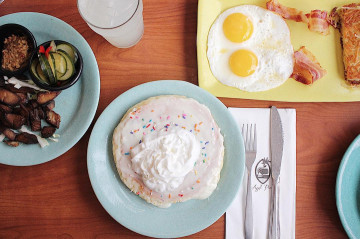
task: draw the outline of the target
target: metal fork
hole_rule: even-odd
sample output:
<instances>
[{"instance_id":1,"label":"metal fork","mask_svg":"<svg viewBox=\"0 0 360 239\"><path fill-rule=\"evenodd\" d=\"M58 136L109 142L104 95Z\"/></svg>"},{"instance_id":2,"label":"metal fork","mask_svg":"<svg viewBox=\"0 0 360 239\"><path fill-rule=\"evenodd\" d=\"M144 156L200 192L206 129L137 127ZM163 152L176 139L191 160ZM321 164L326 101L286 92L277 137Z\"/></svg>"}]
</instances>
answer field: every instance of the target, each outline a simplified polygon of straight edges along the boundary
<instances>
[{"instance_id":1,"label":"metal fork","mask_svg":"<svg viewBox=\"0 0 360 239\"><path fill-rule=\"evenodd\" d=\"M247 191L246 201L245 218L245 239L253 239L253 224L252 205L252 201L251 178L251 169L256 157L257 147L256 124L244 124L242 127L242 133L244 140L245 147L246 165L247 170L248 174Z\"/></svg>"}]
</instances>

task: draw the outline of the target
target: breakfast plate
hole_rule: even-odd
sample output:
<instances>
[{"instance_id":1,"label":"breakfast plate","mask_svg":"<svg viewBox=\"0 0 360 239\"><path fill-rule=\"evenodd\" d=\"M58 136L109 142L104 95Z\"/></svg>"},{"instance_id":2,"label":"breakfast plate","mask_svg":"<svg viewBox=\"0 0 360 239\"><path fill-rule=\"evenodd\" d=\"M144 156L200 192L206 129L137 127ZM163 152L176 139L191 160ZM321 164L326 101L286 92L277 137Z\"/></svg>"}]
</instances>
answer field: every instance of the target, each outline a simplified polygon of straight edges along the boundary
<instances>
[{"instance_id":1,"label":"breakfast plate","mask_svg":"<svg viewBox=\"0 0 360 239\"><path fill-rule=\"evenodd\" d=\"M73 28L62 20L45 14L29 12L21 12L0 17L0 25L8 23L16 23L24 26L30 30L35 37L38 44L51 40L58 39L70 42L79 49L84 61L84 67L82 75L77 83L73 86L63 91L55 100L56 105L54 110L61 115L61 121L60 128L55 132L60 135L58 142L53 142L49 140L49 146L42 148L38 145L21 145L16 148L10 147L3 143L0 143L0 163L9 165L24 166L40 164L51 160L61 155L66 152L80 140L90 125L92 121L96 111L99 99L100 89L100 79L98 67L95 57L90 47L84 38Z\"/></svg>"},{"instance_id":2,"label":"breakfast plate","mask_svg":"<svg viewBox=\"0 0 360 239\"><path fill-rule=\"evenodd\" d=\"M135 87L127 91L115 99L104 111L98 119L91 134L88 147L88 171L92 186L98 199L107 212L118 222L129 229L143 235L164 238L171 238L190 235L204 229L216 221L226 210L233 200L240 186L244 169L244 148L240 132L236 123L225 106L216 98L204 90L192 84L182 81L167 80L147 83ZM221 173L221 177L217 187L211 196L204 200L190 200L186 202L174 204L169 208L159 208L148 203L130 191L122 182L118 174L114 161L112 151L112 134L122 117L130 107L150 97L170 94L183 95L195 99L209 108L223 135L225 148L224 163Z\"/></svg>"},{"instance_id":3,"label":"breakfast plate","mask_svg":"<svg viewBox=\"0 0 360 239\"><path fill-rule=\"evenodd\" d=\"M286 21L289 27L291 36L291 40L294 50L298 50L303 45L314 54L322 67L326 69L327 73L323 78L318 80L312 85L305 85L289 78L285 83L278 87L270 90L258 92L245 92L233 87L227 86L221 83L212 74L207 56L207 46L209 30L217 17L221 13L227 9L239 5L248 4L255 5L266 8L266 2L269 0L245 0L241 1L233 0L199 0L198 9L197 49L199 86L216 96L223 97L281 101L298 102L337 102L360 101L360 89L350 88L345 84L342 57L342 51L340 43L340 35L338 31L330 27L330 34L325 36L309 31L306 24L293 21ZM340 6L354 2L353 0L336 0L332 1L310 0L297 1L293 0L280 0L281 4L301 10L305 13L318 9L330 11L335 7Z\"/></svg>"},{"instance_id":4,"label":"breakfast plate","mask_svg":"<svg viewBox=\"0 0 360 239\"><path fill-rule=\"evenodd\" d=\"M340 217L342 224L350 239L360 238L360 166L360 134L351 144L344 155L339 168L337 176L336 189L336 199L337 207Z\"/></svg>"}]
</instances>

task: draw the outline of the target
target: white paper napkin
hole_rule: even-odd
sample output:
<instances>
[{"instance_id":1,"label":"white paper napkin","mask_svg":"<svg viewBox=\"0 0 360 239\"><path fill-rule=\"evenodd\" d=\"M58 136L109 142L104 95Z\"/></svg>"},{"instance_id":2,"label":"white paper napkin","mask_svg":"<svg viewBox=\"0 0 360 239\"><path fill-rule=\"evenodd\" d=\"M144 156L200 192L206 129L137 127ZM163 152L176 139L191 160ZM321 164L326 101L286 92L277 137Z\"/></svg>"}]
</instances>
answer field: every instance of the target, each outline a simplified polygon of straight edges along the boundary
<instances>
[{"instance_id":1,"label":"white paper napkin","mask_svg":"<svg viewBox=\"0 0 360 239\"><path fill-rule=\"evenodd\" d=\"M271 163L266 160L271 160L270 153L270 109L240 108L229 108L230 111L241 129L243 124L252 123L256 123L257 135L257 155L251 171L252 183L253 229L253 239L268 239L268 234L269 216L271 185L272 187L271 179L267 180L270 175L268 174ZM280 190L279 201L281 238L286 239L290 239L295 238L295 234L296 172L296 113L295 109L279 109L279 113L281 118L284 134L284 143L283 156L280 175ZM245 212L247 180L247 172L245 167L244 179L240 190L234 201L226 213L226 239L240 239L244 238Z\"/></svg>"}]
</instances>

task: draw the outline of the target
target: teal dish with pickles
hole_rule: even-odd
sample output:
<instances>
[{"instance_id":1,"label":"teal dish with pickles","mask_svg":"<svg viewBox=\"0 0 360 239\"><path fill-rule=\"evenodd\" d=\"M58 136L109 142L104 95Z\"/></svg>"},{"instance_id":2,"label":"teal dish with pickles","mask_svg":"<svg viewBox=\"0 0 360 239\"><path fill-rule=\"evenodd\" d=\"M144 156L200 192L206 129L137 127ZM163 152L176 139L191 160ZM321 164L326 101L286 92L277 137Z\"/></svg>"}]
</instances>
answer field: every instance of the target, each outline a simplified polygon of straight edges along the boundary
<instances>
[{"instance_id":1,"label":"teal dish with pickles","mask_svg":"<svg viewBox=\"0 0 360 239\"><path fill-rule=\"evenodd\" d=\"M75 84L81 75L83 68L83 60L81 55L77 48L70 43L59 40L53 40L44 43L38 46L35 53L32 58L29 72L31 77L35 84L44 89L52 91L56 91L63 90Z\"/></svg>"}]
</instances>

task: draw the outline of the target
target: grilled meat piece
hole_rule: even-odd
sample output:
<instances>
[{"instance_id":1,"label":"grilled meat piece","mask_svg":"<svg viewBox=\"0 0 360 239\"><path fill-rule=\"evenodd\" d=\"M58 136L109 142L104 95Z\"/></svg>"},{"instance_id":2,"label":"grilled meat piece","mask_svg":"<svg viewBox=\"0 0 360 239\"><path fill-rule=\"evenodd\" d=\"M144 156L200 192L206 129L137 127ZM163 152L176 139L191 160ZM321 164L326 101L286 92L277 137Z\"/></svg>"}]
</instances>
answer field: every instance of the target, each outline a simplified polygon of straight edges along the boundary
<instances>
[{"instance_id":1,"label":"grilled meat piece","mask_svg":"<svg viewBox=\"0 0 360 239\"><path fill-rule=\"evenodd\" d=\"M55 102L56 101L52 100L50 101L44 106L43 107L45 111L49 110L53 110L55 107Z\"/></svg>"},{"instance_id":2,"label":"grilled meat piece","mask_svg":"<svg viewBox=\"0 0 360 239\"><path fill-rule=\"evenodd\" d=\"M3 86L5 87L4 88L14 93L21 93L25 94L29 93L31 94L35 94L35 89L27 87L23 87L23 86L19 88L17 88L12 84L7 84Z\"/></svg>"},{"instance_id":3,"label":"grilled meat piece","mask_svg":"<svg viewBox=\"0 0 360 239\"><path fill-rule=\"evenodd\" d=\"M30 100L29 103L29 107L32 109L34 109L38 107L39 105L37 101L35 100Z\"/></svg>"},{"instance_id":4,"label":"grilled meat piece","mask_svg":"<svg viewBox=\"0 0 360 239\"><path fill-rule=\"evenodd\" d=\"M46 112L46 119L45 117L46 122L53 126L57 128L59 128L61 120L61 116L55 112L51 110Z\"/></svg>"},{"instance_id":5,"label":"grilled meat piece","mask_svg":"<svg viewBox=\"0 0 360 239\"><path fill-rule=\"evenodd\" d=\"M45 119L45 113L42 107L37 107L39 108L35 108L38 110L38 114L40 119Z\"/></svg>"},{"instance_id":6,"label":"grilled meat piece","mask_svg":"<svg viewBox=\"0 0 360 239\"><path fill-rule=\"evenodd\" d=\"M28 98L26 93L14 93L20 97L20 103L25 104L28 102Z\"/></svg>"},{"instance_id":7,"label":"grilled meat piece","mask_svg":"<svg viewBox=\"0 0 360 239\"><path fill-rule=\"evenodd\" d=\"M17 141L6 140L3 142L12 147L18 147L19 146L19 142Z\"/></svg>"},{"instance_id":8,"label":"grilled meat piece","mask_svg":"<svg viewBox=\"0 0 360 239\"><path fill-rule=\"evenodd\" d=\"M14 106L19 104L21 99L20 98L19 96L14 93L3 88L0 88L0 103L3 103L7 105Z\"/></svg>"},{"instance_id":9,"label":"grilled meat piece","mask_svg":"<svg viewBox=\"0 0 360 239\"><path fill-rule=\"evenodd\" d=\"M4 112L5 113L11 113L13 111L11 107L1 104L0 105L0 111Z\"/></svg>"},{"instance_id":10,"label":"grilled meat piece","mask_svg":"<svg viewBox=\"0 0 360 239\"><path fill-rule=\"evenodd\" d=\"M55 127L49 126L44 126L41 131L41 135L43 138L47 138L52 136L55 133L56 129Z\"/></svg>"},{"instance_id":11,"label":"grilled meat piece","mask_svg":"<svg viewBox=\"0 0 360 239\"><path fill-rule=\"evenodd\" d=\"M40 131L41 129L41 120L39 116L38 110L37 108L30 111L30 118L31 130L34 131Z\"/></svg>"},{"instance_id":12,"label":"grilled meat piece","mask_svg":"<svg viewBox=\"0 0 360 239\"><path fill-rule=\"evenodd\" d=\"M38 142L37 137L35 135L24 132L23 132L19 134L18 134L15 139L17 141L21 142L25 144L37 144Z\"/></svg>"},{"instance_id":13,"label":"grilled meat piece","mask_svg":"<svg viewBox=\"0 0 360 239\"><path fill-rule=\"evenodd\" d=\"M24 125L26 122L26 120L24 116L12 113L5 113L0 117L2 122L4 125L13 129L20 129L22 125Z\"/></svg>"},{"instance_id":14,"label":"grilled meat piece","mask_svg":"<svg viewBox=\"0 0 360 239\"><path fill-rule=\"evenodd\" d=\"M10 129L3 126L0 126L0 132L4 134L6 138L8 138L10 140L15 140L16 134L15 132Z\"/></svg>"},{"instance_id":15,"label":"grilled meat piece","mask_svg":"<svg viewBox=\"0 0 360 239\"><path fill-rule=\"evenodd\" d=\"M14 113L18 114L23 116L26 120L25 124L28 125L30 125L30 120L29 122L30 118L29 119L30 115L30 111L31 109L23 104L20 104L20 107L18 107L14 109Z\"/></svg>"},{"instance_id":16,"label":"grilled meat piece","mask_svg":"<svg viewBox=\"0 0 360 239\"><path fill-rule=\"evenodd\" d=\"M4 129L2 132L7 138L11 140L15 140L16 136L16 133L10 129L8 128Z\"/></svg>"},{"instance_id":17,"label":"grilled meat piece","mask_svg":"<svg viewBox=\"0 0 360 239\"><path fill-rule=\"evenodd\" d=\"M37 102L41 105L48 103L50 101L55 99L61 92L62 91L50 91L46 92L39 92L37 95Z\"/></svg>"}]
</instances>

